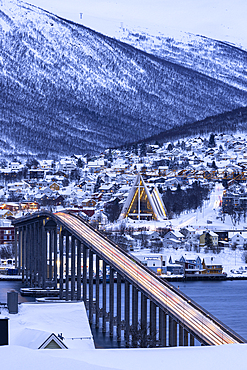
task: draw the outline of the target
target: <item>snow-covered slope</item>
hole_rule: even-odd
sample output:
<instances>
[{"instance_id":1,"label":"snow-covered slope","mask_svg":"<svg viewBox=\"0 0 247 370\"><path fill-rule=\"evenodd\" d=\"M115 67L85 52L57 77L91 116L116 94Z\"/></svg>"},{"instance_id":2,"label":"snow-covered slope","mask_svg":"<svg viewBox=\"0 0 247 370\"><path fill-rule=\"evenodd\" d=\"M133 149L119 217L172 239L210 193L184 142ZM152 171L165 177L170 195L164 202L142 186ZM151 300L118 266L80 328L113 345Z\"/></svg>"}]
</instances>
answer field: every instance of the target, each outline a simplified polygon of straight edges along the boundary
<instances>
[{"instance_id":1,"label":"snow-covered slope","mask_svg":"<svg viewBox=\"0 0 247 370\"><path fill-rule=\"evenodd\" d=\"M0 0L1 7L0 16L0 87L1 123L0 127L2 151L15 152L53 154L51 153L96 152L105 148L145 138L175 126L179 126L230 110L247 105L247 95L244 78L235 88L235 81L231 87L227 80L223 82L167 60L143 52L126 44L102 35L84 27L64 20L33 6L17 0Z\"/></svg>"},{"instance_id":2,"label":"snow-covered slope","mask_svg":"<svg viewBox=\"0 0 247 370\"><path fill-rule=\"evenodd\" d=\"M160 32L156 35L152 35L148 32L124 28L119 28L115 36L120 40L140 49L177 64L182 65L207 75L213 78L243 90L247 91L247 77L246 73L247 57L247 52L239 47L226 42L216 40L206 37L183 32L175 32L173 37ZM172 34L170 30L169 34Z\"/></svg>"},{"instance_id":3,"label":"snow-covered slope","mask_svg":"<svg viewBox=\"0 0 247 370\"><path fill-rule=\"evenodd\" d=\"M82 24L97 31L112 37L115 36L115 31L121 26L128 29L138 28L137 32L145 31L156 36L160 32L168 37L172 37L179 41L181 31L203 36L240 45L247 51L246 24L247 2L243 0L199 0L122 0L70 0L69 2L64 0L29 0L30 3L43 8L62 17Z\"/></svg>"}]
</instances>

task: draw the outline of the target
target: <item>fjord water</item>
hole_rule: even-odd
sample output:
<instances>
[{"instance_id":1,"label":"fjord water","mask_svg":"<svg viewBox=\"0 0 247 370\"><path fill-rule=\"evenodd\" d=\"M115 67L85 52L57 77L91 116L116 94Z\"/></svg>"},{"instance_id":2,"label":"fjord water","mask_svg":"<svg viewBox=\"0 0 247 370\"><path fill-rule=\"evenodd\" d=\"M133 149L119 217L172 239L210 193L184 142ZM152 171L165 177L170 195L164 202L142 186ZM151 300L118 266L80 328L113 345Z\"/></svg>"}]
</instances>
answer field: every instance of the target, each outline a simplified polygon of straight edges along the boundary
<instances>
[{"instance_id":1,"label":"fjord water","mask_svg":"<svg viewBox=\"0 0 247 370\"><path fill-rule=\"evenodd\" d=\"M183 282L173 283L174 286L179 287L180 291L184 293L226 325L235 331L244 338L247 339L247 280L228 280L226 281L203 281ZM111 348L120 346L120 347L124 346L124 343L118 344L115 339L111 339L108 334L102 334L101 331L95 329L93 324L92 331L97 349L98 348ZM22 283L18 281L0 281L0 303L6 303L7 299L7 292L12 289L19 291L22 286ZM28 302L36 300L31 297L21 297L19 294L19 302ZM124 295L122 298L122 320L123 318L124 309L123 305L124 301ZM116 302L114 302L114 307L116 312ZM124 287L122 287L122 292L124 292ZM107 292L109 287L107 286Z\"/></svg>"},{"instance_id":2,"label":"fjord water","mask_svg":"<svg viewBox=\"0 0 247 370\"><path fill-rule=\"evenodd\" d=\"M184 293L209 312L244 338L247 339L247 280L226 280L224 281L207 281L185 282L174 284L177 288L179 286L180 291Z\"/></svg>"}]
</instances>

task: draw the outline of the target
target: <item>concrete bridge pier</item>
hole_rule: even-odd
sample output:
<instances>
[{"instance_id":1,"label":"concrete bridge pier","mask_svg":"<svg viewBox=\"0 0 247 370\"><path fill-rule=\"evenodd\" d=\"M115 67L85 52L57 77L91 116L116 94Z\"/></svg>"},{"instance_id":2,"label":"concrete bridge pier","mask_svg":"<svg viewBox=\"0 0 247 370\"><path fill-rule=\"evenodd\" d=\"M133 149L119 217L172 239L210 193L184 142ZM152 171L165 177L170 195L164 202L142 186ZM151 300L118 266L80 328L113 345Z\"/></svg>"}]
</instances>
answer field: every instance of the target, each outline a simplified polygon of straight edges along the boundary
<instances>
[{"instance_id":1,"label":"concrete bridge pier","mask_svg":"<svg viewBox=\"0 0 247 370\"><path fill-rule=\"evenodd\" d=\"M188 346L188 332L185 328L184 331L184 346Z\"/></svg>"},{"instance_id":2,"label":"concrete bridge pier","mask_svg":"<svg viewBox=\"0 0 247 370\"><path fill-rule=\"evenodd\" d=\"M190 346L194 346L194 337L190 332Z\"/></svg>"},{"instance_id":3,"label":"concrete bridge pier","mask_svg":"<svg viewBox=\"0 0 247 370\"><path fill-rule=\"evenodd\" d=\"M170 316L169 317L169 345L170 347L174 347L177 346L177 324L175 320Z\"/></svg>"},{"instance_id":4,"label":"concrete bridge pier","mask_svg":"<svg viewBox=\"0 0 247 370\"><path fill-rule=\"evenodd\" d=\"M34 253L35 249L34 242L34 223L33 223L29 225L30 227L30 236L29 240L30 246L30 277L29 279L30 287L34 287L34 275L35 277L34 270L35 260Z\"/></svg>"},{"instance_id":5,"label":"concrete bridge pier","mask_svg":"<svg viewBox=\"0 0 247 370\"><path fill-rule=\"evenodd\" d=\"M125 282L125 311L124 315L125 321L125 330L124 335L125 339L126 347L129 347L129 343L130 327L130 284L126 279Z\"/></svg>"},{"instance_id":6,"label":"concrete bridge pier","mask_svg":"<svg viewBox=\"0 0 247 370\"><path fill-rule=\"evenodd\" d=\"M20 265L20 269L22 277L22 281L24 284L24 261L25 257L24 252L24 240L25 242L24 229L25 229L24 226L22 226L20 231L21 233L20 238L21 236L21 249L20 253L21 251Z\"/></svg>"},{"instance_id":7,"label":"concrete bridge pier","mask_svg":"<svg viewBox=\"0 0 247 370\"><path fill-rule=\"evenodd\" d=\"M138 326L138 291L136 287L132 285L132 321L131 330L132 342L132 346L135 347L137 346Z\"/></svg>"},{"instance_id":8,"label":"concrete bridge pier","mask_svg":"<svg viewBox=\"0 0 247 370\"><path fill-rule=\"evenodd\" d=\"M26 228L25 245L26 259L25 263L26 267L25 272L25 281L26 285L30 287L30 225L27 225Z\"/></svg>"},{"instance_id":9,"label":"concrete bridge pier","mask_svg":"<svg viewBox=\"0 0 247 370\"><path fill-rule=\"evenodd\" d=\"M81 287L81 248L82 244L80 240L77 239L77 300L81 300L81 294L82 296Z\"/></svg>"},{"instance_id":10,"label":"concrete bridge pier","mask_svg":"<svg viewBox=\"0 0 247 370\"><path fill-rule=\"evenodd\" d=\"M95 311L96 315L95 316L95 327L98 328L99 328L99 315L100 311L99 306L99 286L100 282L99 275L99 267L100 259L98 255L96 255L96 262L95 260L96 268L96 289L95 296L96 294Z\"/></svg>"},{"instance_id":11,"label":"concrete bridge pier","mask_svg":"<svg viewBox=\"0 0 247 370\"><path fill-rule=\"evenodd\" d=\"M183 346L184 344L184 330L183 328L179 323L178 327L179 325L179 346Z\"/></svg>"},{"instance_id":12,"label":"concrete bridge pier","mask_svg":"<svg viewBox=\"0 0 247 370\"><path fill-rule=\"evenodd\" d=\"M159 309L159 342L161 347L166 347L166 342L167 324L167 316L165 312L160 308Z\"/></svg>"},{"instance_id":13,"label":"concrete bridge pier","mask_svg":"<svg viewBox=\"0 0 247 370\"><path fill-rule=\"evenodd\" d=\"M70 233L66 232L65 239L65 254L66 252L65 261L65 300L68 301L69 299L69 251L70 247L69 238L69 234Z\"/></svg>"},{"instance_id":14,"label":"concrete bridge pier","mask_svg":"<svg viewBox=\"0 0 247 370\"><path fill-rule=\"evenodd\" d=\"M103 261L103 274L102 291L102 330L104 334L106 331L106 263L107 262Z\"/></svg>"},{"instance_id":15,"label":"concrete bridge pier","mask_svg":"<svg viewBox=\"0 0 247 370\"><path fill-rule=\"evenodd\" d=\"M110 268L110 280L109 285L110 283L109 290L109 333L110 337L113 337L113 329L114 311L114 270L111 266Z\"/></svg>"},{"instance_id":16,"label":"concrete bridge pier","mask_svg":"<svg viewBox=\"0 0 247 370\"><path fill-rule=\"evenodd\" d=\"M122 278L121 276L118 272L117 275L117 341L120 342L121 340L121 321L122 323L121 314L121 306L122 288L121 282Z\"/></svg>"},{"instance_id":17,"label":"concrete bridge pier","mask_svg":"<svg viewBox=\"0 0 247 370\"><path fill-rule=\"evenodd\" d=\"M64 249L64 233L62 227L63 226L60 226L59 235L59 297L62 301L63 297L63 279L64 263L63 259Z\"/></svg>"},{"instance_id":18,"label":"concrete bridge pier","mask_svg":"<svg viewBox=\"0 0 247 370\"><path fill-rule=\"evenodd\" d=\"M87 307L87 261L88 249L84 243L83 246L83 299L86 309Z\"/></svg>"},{"instance_id":19,"label":"concrete bridge pier","mask_svg":"<svg viewBox=\"0 0 247 370\"><path fill-rule=\"evenodd\" d=\"M74 236L72 234L71 239L71 300L74 300L75 298L75 275L76 277L75 270L75 244L76 240Z\"/></svg>"},{"instance_id":20,"label":"concrete bridge pier","mask_svg":"<svg viewBox=\"0 0 247 370\"><path fill-rule=\"evenodd\" d=\"M147 298L142 292L141 295L141 328L140 326L141 334L141 344L140 342L141 347L145 348L147 345Z\"/></svg>"},{"instance_id":21,"label":"concrete bridge pier","mask_svg":"<svg viewBox=\"0 0 247 370\"><path fill-rule=\"evenodd\" d=\"M88 314L90 326L93 322L93 251L89 249L89 281L88 285L89 291L89 303L88 310L89 314Z\"/></svg>"}]
</instances>

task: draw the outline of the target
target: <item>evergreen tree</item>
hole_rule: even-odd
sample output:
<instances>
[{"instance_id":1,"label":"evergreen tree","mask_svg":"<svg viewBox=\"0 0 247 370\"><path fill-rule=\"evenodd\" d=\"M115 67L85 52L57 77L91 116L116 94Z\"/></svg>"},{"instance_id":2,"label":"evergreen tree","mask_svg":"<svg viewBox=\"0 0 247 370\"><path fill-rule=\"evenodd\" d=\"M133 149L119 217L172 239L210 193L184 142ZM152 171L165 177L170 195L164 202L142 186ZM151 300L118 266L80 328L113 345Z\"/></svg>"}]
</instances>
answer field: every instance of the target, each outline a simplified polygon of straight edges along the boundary
<instances>
[{"instance_id":1,"label":"evergreen tree","mask_svg":"<svg viewBox=\"0 0 247 370\"><path fill-rule=\"evenodd\" d=\"M173 150L173 146L172 143L169 143L167 147L168 152L169 151L172 151Z\"/></svg>"},{"instance_id":2,"label":"evergreen tree","mask_svg":"<svg viewBox=\"0 0 247 370\"><path fill-rule=\"evenodd\" d=\"M219 168L217 167L215 161L213 160L212 164L212 168L215 169Z\"/></svg>"},{"instance_id":3,"label":"evergreen tree","mask_svg":"<svg viewBox=\"0 0 247 370\"><path fill-rule=\"evenodd\" d=\"M94 193L98 192L99 189L101 185L102 181L100 176L98 176L96 182L95 186L94 187Z\"/></svg>"},{"instance_id":4,"label":"evergreen tree","mask_svg":"<svg viewBox=\"0 0 247 370\"><path fill-rule=\"evenodd\" d=\"M207 232L205 236L205 246L210 250L212 249L213 245L213 243L212 238L208 232Z\"/></svg>"},{"instance_id":5,"label":"evergreen tree","mask_svg":"<svg viewBox=\"0 0 247 370\"><path fill-rule=\"evenodd\" d=\"M215 136L212 132L210 135L208 146L211 147L215 147L216 146L215 141Z\"/></svg>"},{"instance_id":6,"label":"evergreen tree","mask_svg":"<svg viewBox=\"0 0 247 370\"><path fill-rule=\"evenodd\" d=\"M141 157L145 157L146 155L146 150L147 152L146 147L146 143L142 142L140 149L140 155Z\"/></svg>"},{"instance_id":7,"label":"evergreen tree","mask_svg":"<svg viewBox=\"0 0 247 370\"><path fill-rule=\"evenodd\" d=\"M77 162L77 167L82 168L83 167L83 163L80 157Z\"/></svg>"}]
</instances>

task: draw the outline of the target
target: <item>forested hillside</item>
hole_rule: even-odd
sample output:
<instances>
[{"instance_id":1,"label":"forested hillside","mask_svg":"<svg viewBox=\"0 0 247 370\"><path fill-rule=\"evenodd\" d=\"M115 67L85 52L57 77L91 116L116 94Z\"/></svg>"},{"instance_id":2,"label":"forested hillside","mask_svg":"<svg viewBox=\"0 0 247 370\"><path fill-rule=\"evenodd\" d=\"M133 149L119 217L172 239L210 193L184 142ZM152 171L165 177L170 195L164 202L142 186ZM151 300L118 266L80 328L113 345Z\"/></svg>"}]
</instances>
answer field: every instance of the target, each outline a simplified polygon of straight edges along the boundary
<instances>
[{"instance_id":1,"label":"forested hillside","mask_svg":"<svg viewBox=\"0 0 247 370\"><path fill-rule=\"evenodd\" d=\"M106 148L143 139L172 128L195 122L199 120L247 105L247 92L185 67L146 53L126 44L97 33L84 27L59 18L40 9L17 0L0 1L1 5L0 18L0 113L1 153L33 153L42 155L99 152Z\"/></svg>"}]
</instances>

